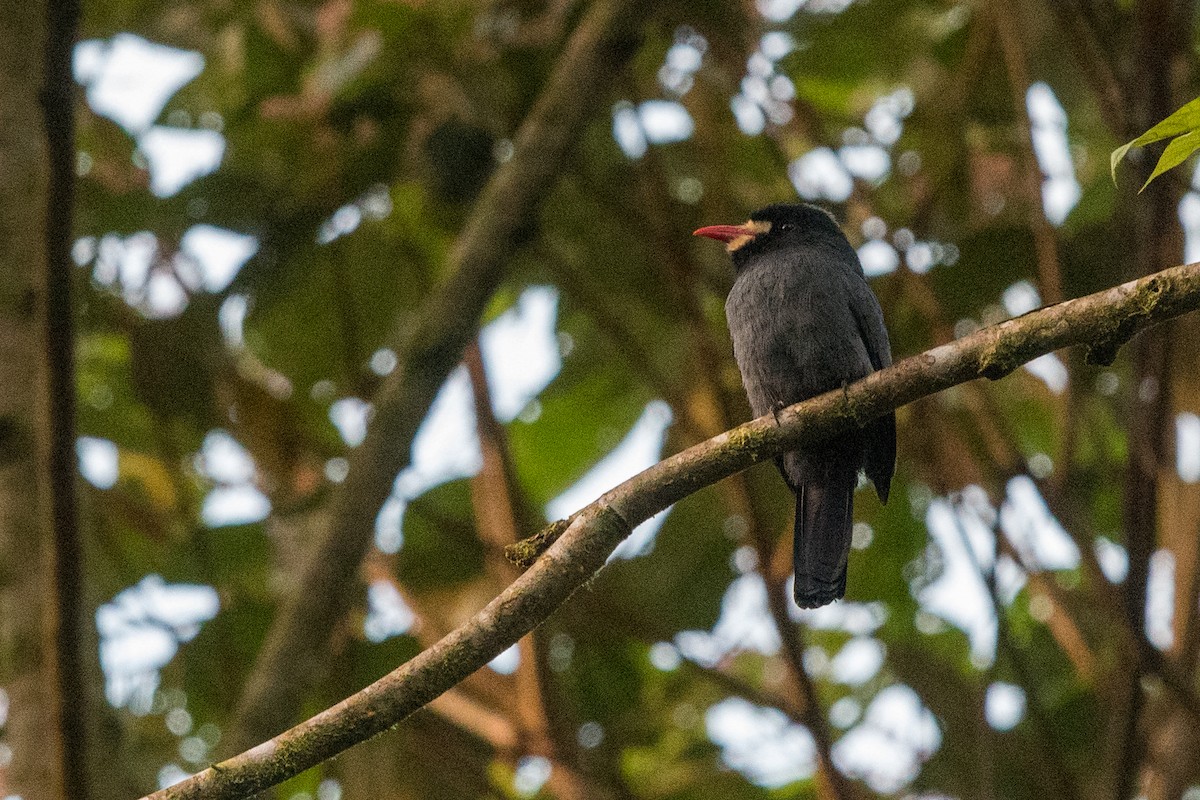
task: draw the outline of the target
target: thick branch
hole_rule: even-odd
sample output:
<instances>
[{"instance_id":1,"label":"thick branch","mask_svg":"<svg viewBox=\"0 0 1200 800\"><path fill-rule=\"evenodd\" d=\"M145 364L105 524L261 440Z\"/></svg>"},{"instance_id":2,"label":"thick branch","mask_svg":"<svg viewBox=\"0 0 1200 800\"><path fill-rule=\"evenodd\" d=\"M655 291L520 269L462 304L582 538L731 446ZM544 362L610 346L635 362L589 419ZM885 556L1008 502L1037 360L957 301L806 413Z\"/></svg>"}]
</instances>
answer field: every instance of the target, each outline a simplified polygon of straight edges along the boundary
<instances>
[{"instance_id":1,"label":"thick branch","mask_svg":"<svg viewBox=\"0 0 1200 800\"><path fill-rule=\"evenodd\" d=\"M375 414L363 444L351 453L350 473L333 500L333 522L313 547L264 644L227 740L231 753L270 736L291 721L320 666L330 634L348 606L357 585L355 573L371 541L377 512L392 490L395 477L408 463L413 436L433 399L477 329L483 310L506 275L506 266L539 201L548 192L568 152L610 82L634 53L638 26L651 6L626 0L600 0L577 27L545 90L516 135L513 158L498 170L475 207L450 256L446 283L427 305L421 318L398 338L399 364L374 398Z\"/></svg>"},{"instance_id":2,"label":"thick branch","mask_svg":"<svg viewBox=\"0 0 1200 800\"><path fill-rule=\"evenodd\" d=\"M1144 329L1200 307L1200 263L1171 269L1091 295L1035 311L907 359L852 385L793 406L746 423L665 460L611 490L572 518L554 547L470 621L398 669L354 695L279 736L149 797L155 800L246 797L302 771L390 727L475 671L541 622L604 565L605 559L639 522L700 489L782 452L821 441L906 403L978 377L999 378L1040 355L1074 344L1102 345L1101 353L1112 354L1117 344Z\"/></svg>"},{"instance_id":3,"label":"thick branch","mask_svg":"<svg viewBox=\"0 0 1200 800\"><path fill-rule=\"evenodd\" d=\"M59 707L57 720L61 729L63 789L67 796L85 799L91 795L87 774L89 696L83 651L88 621L83 606L82 548L76 488L74 315L72 285L75 270L71 252L75 191L74 82L71 76L71 50L75 43L80 10L77 0L47 3L44 83L41 98L50 173L45 220L46 247L45 300L43 321L46 369L43 386L47 425L43 465L45 484L49 491L49 528L54 530L55 642Z\"/></svg>"},{"instance_id":4,"label":"thick branch","mask_svg":"<svg viewBox=\"0 0 1200 800\"><path fill-rule=\"evenodd\" d=\"M54 604L56 595L55 548L48 455L52 425L49 415L45 339L48 317L46 279L55 257L49 250L47 209L54 175L45 127L39 117L38 96L45 90L51 38L48 2L0 4L0 98L0 218L0 565L0 679L5 695L6 718L2 736L7 756L0 770L0 795L17 794L30 800L61 798L77 780L76 762L65 751L63 737L71 734L65 716L56 648Z\"/></svg>"},{"instance_id":5,"label":"thick branch","mask_svg":"<svg viewBox=\"0 0 1200 800\"><path fill-rule=\"evenodd\" d=\"M71 254L75 193L75 120L71 54L77 35L80 9L78 0L55 0L47 4L44 86L41 95L51 179L46 206L47 263L45 280L44 337L46 364L43 401L47 404L44 468L49 497L50 528L54 531L55 596L56 610L55 642L59 704L58 718L63 744L63 790L67 796L84 800L92 795L88 779L90 690L86 677L84 650L88 623L83 597L84 575L76 483L75 422L76 414L75 333L72 285L75 269Z\"/></svg>"},{"instance_id":6,"label":"thick branch","mask_svg":"<svg viewBox=\"0 0 1200 800\"><path fill-rule=\"evenodd\" d=\"M1158 330L1141 339L1133 349L1133 384L1139 390L1129 397L1125 424L1130 451L1126 459L1123 498L1124 541L1129 565L1123 588L1129 627L1138 641L1145 641L1146 606L1150 559L1158 543L1160 530L1161 466L1168 463L1172 422L1172 372L1174 341L1168 330ZM1190 13L1182 16L1175 0L1145 0L1134 7L1134 75L1138 91L1126 94L1136 103L1131 116L1142 130L1175 108L1174 70L1190 39ZM1133 274L1147 275L1176 260L1184 247L1177 209L1181 191L1177 183L1159 181L1152 184L1135 205L1127 198L1125 207L1132 211L1134 252ZM1142 791L1143 777L1153 777L1157 769L1152 765L1145 771L1146 753L1142 725L1155 723L1143 714L1147 698L1141 686L1148 664L1140 646L1129 660L1125 701L1116 705L1114 719L1125 723L1111 727L1112 744L1118 755L1110 761L1117 765L1113 797L1123 800Z\"/></svg>"}]
</instances>

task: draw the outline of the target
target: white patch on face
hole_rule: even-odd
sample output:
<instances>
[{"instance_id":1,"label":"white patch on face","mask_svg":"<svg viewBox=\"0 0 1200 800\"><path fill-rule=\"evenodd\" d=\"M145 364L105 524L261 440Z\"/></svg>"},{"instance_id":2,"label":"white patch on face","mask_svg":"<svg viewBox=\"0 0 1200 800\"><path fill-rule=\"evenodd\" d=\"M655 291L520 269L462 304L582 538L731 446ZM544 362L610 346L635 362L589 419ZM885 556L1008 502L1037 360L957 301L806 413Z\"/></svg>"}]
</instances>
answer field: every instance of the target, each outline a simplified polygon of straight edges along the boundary
<instances>
[{"instance_id":1,"label":"white patch on face","mask_svg":"<svg viewBox=\"0 0 1200 800\"><path fill-rule=\"evenodd\" d=\"M771 223L768 221L761 221L749 220L745 226L748 230L752 230L753 234L749 233L737 237L729 241L726 245L727 253L731 254L751 241L757 236L765 234L771 230Z\"/></svg>"}]
</instances>

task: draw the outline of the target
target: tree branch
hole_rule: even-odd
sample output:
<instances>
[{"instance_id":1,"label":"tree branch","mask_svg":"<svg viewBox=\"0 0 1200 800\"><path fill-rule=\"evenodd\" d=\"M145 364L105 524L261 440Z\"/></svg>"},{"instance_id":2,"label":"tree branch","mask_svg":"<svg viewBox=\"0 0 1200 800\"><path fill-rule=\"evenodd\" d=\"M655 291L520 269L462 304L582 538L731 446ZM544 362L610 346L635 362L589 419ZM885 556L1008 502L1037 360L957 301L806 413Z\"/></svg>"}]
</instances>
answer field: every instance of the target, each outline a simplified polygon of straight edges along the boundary
<instances>
[{"instance_id":1,"label":"tree branch","mask_svg":"<svg viewBox=\"0 0 1200 800\"><path fill-rule=\"evenodd\" d=\"M636 50L636 30L652 6L630 0L603 0L594 4L576 28L545 89L517 133L513 158L499 168L474 208L449 257L448 280L426 306L421 317L396 337L400 363L374 397L375 413L364 442L350 454L350 474L332 499L332 523L315 542L265 641L225 742L231 753L272 735L291 722L320 667L329 636L355 595L355 573L371 541L377 512L392 490L395 477L408 463L412 441L429 405L477 329L483 311L507 273L509 256L530 224L536 205L551 187L563 161L606 87Z\"/></svg>"},{"instance_id":2,"label":"tree branch","mask_svg":"<svg viewBox=\"0 0 1200 800\"><path fill-rule=\"evenodd\" d=\"M1162 526L1160 469L1169 459L1175 340L1162 328L1139 340L1133 349L1133 384L1138 390L1129 397L1125 423L1129 451L1125 466L1123 498L1123 531L1129 566L1123 588L1128 623L1139 646L1128 663L1126 698L1118 707L1125 725L1111 729L1117 770L1113 784L1115 800L1129 798L1141 791L1145 750L1144 726L1154 726L1154 719L1145 716L1146 698L1141 684L1148 665L1142 643L1146 641L1146 610L1149 566ZM1136 5L1133 15L1135 93L1126 93L1135 103L1131 119L1143 131L1176 107L1173 70L1191 38L1191 14L1181 15L1174 0L1149 0ZM1136 258L1131 265L1133 274L1149 274L1174 261L1183 250L1182 230L1177 211L1181 193L1178 183L1156 181L1134 205L1128 192L1123 204L1132 217ZM1150 169L1147 162L1138 172Z\"/></svg>"},{"instance_id":3,"label":"tree branch","mask_svg":"<svg viewBox=\"0 0 1200 800\"><path fill-rule=\"evenodd\" d=\"M1043 174L1034 150L1032 123L1027 107L1027 94L1032 83L1027 62L1028 57L1021 39L1020 25L1016 10L1008 0L993 0L991 5L1001 49L1007 70L1014 116L1021 138L1018 162L1020 188L1028 204L1029 226L1034 239L1037 260L1038 284L1042 296L1047 302L1056 303L1063 299L1061 267L1057 250L1056 234L1046 215L1042 191Z\"/></svg>"},{"instance_id":4,"label":"tree branch","mask_svg":"<svg viewBox=\"0 0 1200 800\"><path fill-rule=\"evenodd\" d=\"M1102 117L1110 130L1120 139L1140 133L1129 134L1124 93L1109 58L1109 53L1101 43L1083 5L1082 0L1050 0L1044 4L1058 20L1065 41L1072 50L1083 76L1090 85Z\"/></svg>"},{"instance_id":5,"label":"tree branch","mask_svg":"<svg viewBox=\"0 0 1200 800\"><path fill-rule=\"evenodd\" d=\"M471 498L479 537L486 543L486 567L504 586L516 577L514 566L502 556L503 548L517 541L521 533L545 522L531 523L532 514L523 496L511 461L505 427L494 415L488 377L477 338L466 349L464 361L471 383L482 462L480 470L472 480ZM578 800L590 796L573 754L573 741L555 735L564 729L551 718L551 711L562 712L555 704L547 701L544 683L553 674L543 668L541 647L534 639L542 633L534 631L518 640L519 660L511 692L507 696L508 713L526 751L547 757L553 765L547 787L559 800Z\"/></svg>"},{"instance_id":6,"label":"tree branch","mask_svg":"<svg viewBox=\"0 0 1200 800\"><path fill-rule=\"evenodd\" d=\"M84 606L83 548L80 531L77 493L75 331L72 287L75 270L72 253L75 195L75 98L71 62L80 16L79 0L52 0L46 4L46 32L43 86L40 95L45 129L49 174L45 221L46 251L43 317L46 367L43 387L47 426L42 464L48 497L49 527L54 534L55 638L58 719L62 740L62 787L66 796L85 800L92 795L88 774L90 748L89 719L92 708L84 652L89 622Z\"/></svg>"},{"instance_id":7,"label":"tree branch","mask_svg":"<svg viewBox=\"0 0 1200 800\"><path fill-rule=\"evenodd\" d=\"M700 489L784 451L822 441L906 403L978 377L999 378L1040 355L1074 344L1090 344L1093 355L1112 356L1120 342L1151 326L1200 308L1200 263L1172 268L1086 297L1043 308L909 358L852 385L797 404L742 425L665 460L607 492L563 525L559 542L470 621L372 685L288 731L148 798L152 800L247 797L298 773L390 727L475 671L540 623L603 566L607 557L638 523Z\"/></svg>"},{"instance_id":8,"label":"tree branch","mask_svg":"<svg viewBox=\"0 0 1200 800\"><path fill-rule=\"evenodd\" d=\"M996 577L996 568L1003 534L1000 530L998 521L991 528L993 544L993 559L991 565L985 566L976 556L962 518L964 510L961 500L953 504L953 518L955 527L968 559L977 573L987 592L997 627L997 659L1001 653L1006 657L1013 672L1027 696L1028 716L1035 735L1040 741L1040 757L1034 761L1041 767L1041 782L1054 787L1055 796L1069 800L1076 800L1081 796L1074 777L1069 768L1046 711L1037 693L1037 684L1021 650L1014 641L1009 629L1006 607L999 595Z\"/></svg>"}]
</instances>

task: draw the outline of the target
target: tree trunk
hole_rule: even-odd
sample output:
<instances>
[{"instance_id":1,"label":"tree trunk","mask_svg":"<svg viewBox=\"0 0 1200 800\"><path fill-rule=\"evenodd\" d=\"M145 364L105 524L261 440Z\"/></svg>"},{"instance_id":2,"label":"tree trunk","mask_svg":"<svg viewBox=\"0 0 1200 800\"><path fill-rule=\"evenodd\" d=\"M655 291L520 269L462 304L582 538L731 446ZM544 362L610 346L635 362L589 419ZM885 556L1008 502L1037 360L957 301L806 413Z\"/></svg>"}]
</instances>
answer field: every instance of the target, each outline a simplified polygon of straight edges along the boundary
<instances>
[{"instance_id":1,"label":"tree trunk","mask_svg":"<svg viewBox=\"0 0 1200 800\"><path fill-rule=\"evenodd\" d=\"M11 761L0 770L0 796L19 795L26 800L63 797L64 789L59 731L54 626L53 533L48 514L49 505L40 450L49 415L41 397L43 282L48 258L45 218L49 180L48 160L39 97L42 88L46 9L43 3L5 1L0 7L0 110L0 687L7 694L8 711L3 743L12 750Z\"/></svg>"}]
</instances>

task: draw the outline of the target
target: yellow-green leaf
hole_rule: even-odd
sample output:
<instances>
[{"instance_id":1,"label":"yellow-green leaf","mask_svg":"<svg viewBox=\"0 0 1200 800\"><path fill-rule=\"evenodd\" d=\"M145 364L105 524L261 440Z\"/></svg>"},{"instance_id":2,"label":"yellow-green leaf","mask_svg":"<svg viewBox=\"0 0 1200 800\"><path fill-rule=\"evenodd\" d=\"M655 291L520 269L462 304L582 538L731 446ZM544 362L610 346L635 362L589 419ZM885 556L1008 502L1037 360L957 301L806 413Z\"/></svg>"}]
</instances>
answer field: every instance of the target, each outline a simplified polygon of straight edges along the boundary
<instances>
[{"instance_id":1,"label":"yellow-green leaf","mask_svg":"<svg viewBox=\"0 0 1200 800\"><path fill-rule=\"evenodd\" d=\"M1161 140L1192 133L1200 129L1200 97L1185 105L1141 135L1113 151L1110 160L1110 167L1114 183L1116 182L1116 167L1132 147L1141 146ZM1197 148L1192 148L1172 164L1162 167L1166 155L1165 151L1151 179L1163 171L1179 163Z\"/></svg>"},{"instance_id":2,"label":"yellow-green leaf","mask_svg":"<svg viewBox=\"0 0 1200 800\"><path fill-rule=\"evenodd\" d=\"M1177 137L1169 143L1160 157L1153 172L1139 191L1143 191L1153 179L1162 173L1180 164L1193 153L1200 148L1200 129L1189 132Z\"/></svg>"}]
</instances>

